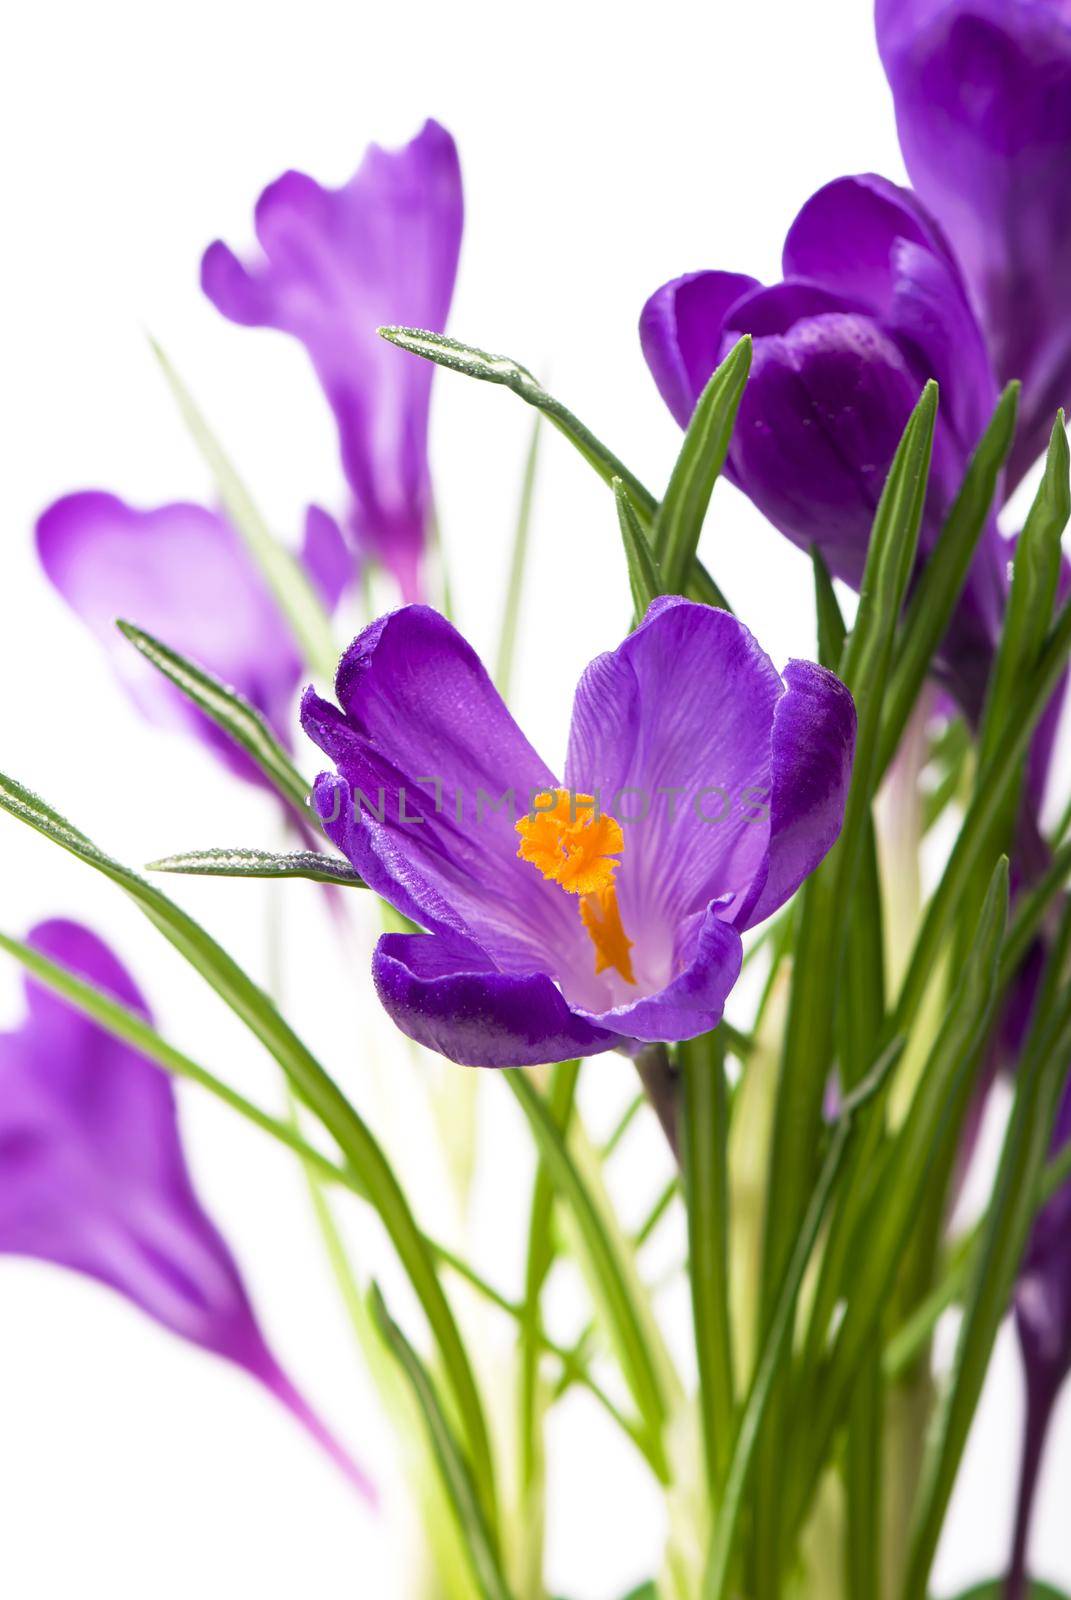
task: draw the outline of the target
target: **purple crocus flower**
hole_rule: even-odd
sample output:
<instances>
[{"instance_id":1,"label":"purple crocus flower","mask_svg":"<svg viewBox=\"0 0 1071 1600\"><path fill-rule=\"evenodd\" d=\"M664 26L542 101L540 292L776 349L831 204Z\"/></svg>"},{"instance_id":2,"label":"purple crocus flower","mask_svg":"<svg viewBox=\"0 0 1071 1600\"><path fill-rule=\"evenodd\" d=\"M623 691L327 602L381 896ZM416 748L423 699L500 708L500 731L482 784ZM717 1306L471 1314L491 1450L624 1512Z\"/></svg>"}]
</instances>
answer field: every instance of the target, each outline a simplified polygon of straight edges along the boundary
<instances>
[{"instance_id":1,"label":"purple crocus flower","mask_svg":"<svg viewBox=\"0 0 1071 1600\"><path fill-rule=\"evenodd\" d=\"M112 1287L168 1330L244 1368L287 1408L367 1498L375 1499L370 1482L331 1436L294 1387L265 1343L231 1252L196 1198L182 1150L171 1083L162 1070L34 980L26 981L27 1016L20 1029L0 1037L0 1252L49 1261ZM149 1020L147 1005L133 980L108 947L85 926L56 919L38 925L28 938L36 949Z\"/></svg>"},{"instance_id":2,"label":"purple crocus flower","mask_svg":"<svg viewBox=\"0 0 1071 1600\"><path fill-rule=\"evenodd\" d=\"M304 667L280 608L227 518L196 504L178 503L142 511L105 492L87 491L66 496L45 510L36 526L38 553L47 576L100 642L140 710L152 721L193 732L238 775L261 782L255 764L207 717L142 658L115 628L116 619L123 616L232 686L261 711L282 741L290 746L294 695ZM349 558L340 530L325 511L309 507L302 558L328 609L334 609L348 574Z\"/></svg>"},{"instance_id":3,"label":"purple crocus flower","mask_svg":"<svg viewBox=\"0 0 1071 1600\"><path fill-rule=\"evenodd\" d=\"M1044 449L1055 410L1071 401L1071 23L1068 0L876 0L878 44L894 97L900 142L914 189L941 223L955 249L985 329L998 378L1023 380L1020 428L1008 474L1014 483Z\"/></svg>"},{"instance_id":4,"label":"purple crocus flower","mask_svg":"<svg viewBox=\"0 0 1071 1600\"><path fill-rule=\"evenodd\" d=\"M1071 1368L1071 1185L1065 1185L1036 1218L1016 1292L1015 1310L1026 1379L1026 1418L1012 1561L1008 1590L1009 1600L1021 1600L1025 1593L1027 1549L1032 1511L1051 1418L1062 1386ZM1052 1147L1054 1155L1071 1140L1071 1083L1066 1087L1056 1123Z\"/></svg>"},{"instance_id":5,"label":"purple crocus flower","mask_svg":"<svg viewBox=\"0 0 1071 1600\"><path fill-rule=\"evenodd\" d=\"M783 248L784 281L769 288L746 276L718 271L688 273L657 290L643 310L640 328L643 351L665 401L683 428L717 362L744 332L753 335L754 353L727 462L727 473L779 530L805 550L817 545L834 574L858 589L877 502L900 437L925 381L936 377L942 390L920 546L923 555L935 539L996 400L996 386L983 340L954 260L939 231L912 195L875 175L838 179L811 197L792 225ZM1005 552L994 522L982 540L945 652L952 686L968 711L977 715L1005 594Z\"/></svg>"},{"instance_id":6,"label":"purple crocus flower","mask_svg":"<svg viewBox=\"0 0 1071 1600\"><path fill-rule=\"evenodd\" d=\"M344 471L353 495L353 526L362 545L394 573L407 599L419 593L419 568L433 509L426 451L432 365L408 358L377 337L377 326L396 322L441 331L445 325L454 286L462 226L462 196L459 163L453 138L430 119L411 143L391 153L373 144L353 178L339 189L327 189L301 173L289 171L264 190L255 208L255 231L263 256L247 266L222 242L212 243L202 261L202 285L211 302L234 323L284 330L302 341L336 417Z\"/></svg>"},{"instance_id":7,"label":"purple crocus flower","mask_svg":"<svg viewBox=\"0 0 1071 1600\"><path fill-rule=\"evenodd\" d=\"M424 606L408 606L375 622L344 652L336 678L337 707L308 690L302 703L302 726L338 769L318 777L313 798L327 834L374 889L429 933L384 936L378 944L372 972L382 1003L404 1033L457 1062L482 1066L522 1065L695 1036L716 1026L740 968L742 931L771 915L823 858L840 831L853 751L856 712L849 692L831 673L795 660L780 675L747 629L731 614L673 597L657 600L625 643L591 663L577 689L563 785L525 739L470 646L441 615Z\"/></svg>"}]
</instances>

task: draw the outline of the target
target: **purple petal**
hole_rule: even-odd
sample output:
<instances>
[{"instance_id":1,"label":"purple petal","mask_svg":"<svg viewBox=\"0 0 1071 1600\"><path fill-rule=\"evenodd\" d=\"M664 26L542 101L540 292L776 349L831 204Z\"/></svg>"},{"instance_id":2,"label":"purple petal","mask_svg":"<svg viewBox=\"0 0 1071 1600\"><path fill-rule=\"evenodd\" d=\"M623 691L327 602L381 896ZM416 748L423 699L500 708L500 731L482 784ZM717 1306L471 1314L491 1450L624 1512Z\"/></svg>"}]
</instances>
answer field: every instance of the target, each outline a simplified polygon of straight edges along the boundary
<instances>
[{"instance_id":1,"label":"purple petal","mask_svg":"<svg viewBox=\"0 0 1071 1600\"><path fill-rule=\"evenodd\" d=\"M335 764L344 784L329 778L317 784L316 803L327 833L369 883L407 915L428 927L465 932L510 972L548 971L591 954L574 903L517 856L516 818L528 810L531 794L557 786L557 780L521 733L474 651L444 617L424 606L408 606L379 619L354 641L340 663L335 687L342 711L309 692L302 703L302 728Z\"/></svg>"},{"instance_id":2,"label":"purple petal","mask_svg":"<svg viewBox=\"0 0 1071 1600\"><path fill-rule=\"evenodd\" d=\"M398 323L439 331L444 327L453 291L462 227L461 179L456 149L449 133L432 120L411 143L391 153L372 145L356 175L339 189L326 189L304 174L288 172L265 190L256 206L256 231L262 258L246 266L220 241L209 247L202 262L202 287L219 310L236 323L282 329L303 342L337 421L343 466L355 500L355 530L366 547L396 573L407 596L413 595L431 509L426 437L433 366L388 346L375 332L380 325Z\"/></svg>"},{"instance_id":3,"label":"purple petal","mask_svg":"<svg viewBox=\"0 0 1071 1600\"><path fill-rule=\"evenodd\" d=\"M599 797L602 808L623 823L625 847L616 881L623 926L636 940L633 962L648 988L669 983L680 955L672 950L676 930L716 899L728 900L747 889L764 867L769 831L764 811L769 798L772 725L776 705L784 691L780 676L747 628L729 613L674 598L654 602L641 626L613 652L599 657L585 670L576 694L565 775L567 787Z\"/></svg>"},{"instance_id":4,"label":"purple petal","mask_svg":"<svg viewBox=\"0 0 1071 1600\"><path fill-rule=\"evenodd\" d=\"M626 1039L650 1042L665 1041L670 1042L693 1038L716 1027L722 1019L724 1004L739 975L742 959L742 945L736 929L723 919L722 907L712 903L704 912L693 915L679 928L673 965L675 974L659 991L631 1001L627 1000L602 1013L590 1014L593 1024L612 1028Z\"/></svg>"},{"instance_id":5,"label":"purple petal","mask_svg":"<svg viewBox=\"0 0 1071 1600\"><path fill-rule=\"evenodd\" d=\"M1055 408L1071 400L1071 313L1066 288L1071 272L1071 234L1064 223L1071 206L1071 16L1065 4L1044 0L927 0L923 3L878 0L878 43L893 92L902 152L915 189L949 236L982 316L998 378L1024 380L1019 433L1009 471L1013 483L1044 449Z\"/></svg>"},{"instance_id":6,"label":"purple petal","mask_svg":"<svg viewBox=\"0 0 1071 1600\"><path fill-rule=\"evenodd\" d=\"M354 556L338 523L328 512L314 504L307 508L301 562L316 588L324 606L329 613L334 612L354 573Z\"/></svg>"},{"instance_id":7,"label":"purple petal","mask_svg":"<svg viewBox=\"0 0 1071 1600\"><path fill-rule=\"evenodd\" d=\"M0 1252L34 1257L77 1271L113 1288L170 1331L238 1365L268 1386L348 1471L367 1496L374 1492L297 1394L265 1344L232 1254L197 1200L182 1151L171 1083L153 1063L30 979L27 984L28 1015L20 1030L0 1036ZM147 1008L135 984L108 948L86 928L63 920L36 927L28 941L55 961L147 1016Z\"/></svg>"},{"instance_id":8,"label":"purple petal","mask_svg":"<svg viewBox=\"0 0 1071 1600\"><path fill-rule=\"evenodd\" d=\"M773 723L769 845L766 876L758 896L738 918L738 926L751 927L773 914L820 863L840 834L851 775L856 725L855 706L850 692L833 674L810 662L790 661L783 672L787 690L776 706Z\"/></svg>"},{"instance_id":9,"label":"purple petal","mask_svg":"<svg viewBox=\"0 0 1071 1600\"><path fill-rule=\"evenodd\" d=\"M49 579L102 645L119 677L144 715L154 722L194 732L237 774L261 782L258 770L227 736L141 657L115 627L116 618L127 619L200 664L241 693L266 716L280 738L289 745L291 706L302 668L298 652L279 609L233 528L223 517L195 504L178 503L142 511L105 492L89 491L66 496L42 513L36 529L39 558Z\"/></svg>"},{"instance_id":10,"label":"purple petal","mask_svg":"<svg viewBox=\"0 0 1071 1600\"><path fill-rule=\"evenodd\" d=\"M687 274L664 285L647 302L640 317L640 336L643 352L663 399L681 427L686 427L700 393L723 355L723 326L728 313L739 298L758 286L756 279L739 274L706 271Z\"/></svg>"},{"instance_id":11,"label":"purple petal","mask_svg":"<svg viewBox=\"0 0 1071 1600\"><path fill-rule=\"evenodd\" d=\"M616 1033L601 1029L575 1013L546 974L511 975L497 970L488 956L470 941L442 935L386 935L379 941L373 964L374 982L383 1005L403 1033L461 1065L488 1067L532 1065L599 1053L621 1043Z\"/></svg>"}]
</instances>

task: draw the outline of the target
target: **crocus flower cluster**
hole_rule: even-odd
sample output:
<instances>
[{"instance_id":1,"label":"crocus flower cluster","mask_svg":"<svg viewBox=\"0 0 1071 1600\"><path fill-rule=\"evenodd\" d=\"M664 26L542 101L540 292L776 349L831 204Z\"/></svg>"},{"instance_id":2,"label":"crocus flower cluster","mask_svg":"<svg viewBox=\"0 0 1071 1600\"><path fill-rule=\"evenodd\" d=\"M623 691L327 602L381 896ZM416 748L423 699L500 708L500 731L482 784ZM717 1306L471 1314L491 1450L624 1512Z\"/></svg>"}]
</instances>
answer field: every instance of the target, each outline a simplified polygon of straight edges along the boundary
<instances>
[{"instance_id":1,"label":"crocus flower cluster","mask_svg":"<svg viewBox=\"0 0 1071 1600\"><path fill-rule=\"evenodd\" d=\"M26 1017L21 1027L0 1037L0 1252L47 1261L90 1277L114 1289L150 1317L179 1336L243 1368L288 1409L367 1498L375 1498L369 1480L326 1430L275 1359L261 1332L233 1256L196 1196L182 1150L172 1086L154 1064L32 979L26 983ZM27 940L33 947L149 1021L149 1010L136 984L109 948L90 930L74 922L55 920L37 925Z\"/></svg>"},{"instance_id":2,"label":"crocus flower cluster","mask_svg":"<svg viewBox=\"0 0 1071 1600\"><path fill-rule=\"evenodd\" d=\"M746 628L728 613L669 597L652 603L642 624L618 649L593 661L578 685L562 781L528 744L471 648L450 624L428 607L410 606L381 619L360 635L342 657L336 681L337 707L308 690L302 704L302 726L337 768L318 777L313 798L327 834L372 887L428 933L384 935L376 951L373 976L383 1004L404 1033L458 1062L481 1066L530 1064L698 1035L716 1026L740 967L742 933L774 912L824 856L839 833L851 766L856 718L850 694L832 673L796 660L780 675Z\"/></svg>"},{"instance_id":3,"label":"crocus flower cluster","mask_svg":"<svg viewBox=\"0 0 1071 1600\"><path fill-rule=\"evenodd\" d=\"M301 173L289 172L265 190L256 206L256 231L264 259L246 267L219 241L205 252L201 281L212 302L234 322L285 329L303 340L336 418L344 471L353 498L345 535L326 510L308 508L301 558L329 612L338 602L363 552L391 570L407 597L417 592L433 510L426 456L432 367L408 359L376 337L377 325L407 320L435 330L444 327L454 285L462 223L461 181L456 148L448 132L430 120L416 138L397 152L372 147L351 182L329 191ZM258 569L226 516L198 505L180 502L142 511L105 492L91 491L66 496L42 514L38 528L39 553L46 573L71 607L97 635L141 710L157 721L186 727L243 777L257 777L251 763L202 715L150 671L113 629L116 617L127 617L239 690L263 713L285 743L290 743L293 699L302 668L288 626Z\"/></svg>"},{"instance_id":4,"label":"crocus flower cluster","mask_svg":"<svg viewBox=\"0 0 1071 1600\"><path fill-rule=\"evenodd\" d=\"M871 175L836 180L807 202L785 239L782 283L769 288L735 272L693 271L655 291L640 317L643 350L664 399L682 427L726 346L745 331L755 337L754 361L728 463L729 475L781 531L804 548L816 545L834 574L858 587L876 497L921 382L936 377L941 387L941 412L919 548L924 561L994 401L998 383L1022 382L1019 429L1005 476L1009 492L1043 451L1056 409L1071 401L1071 18L1064 0L876 0L878 45L893 93L899 137L913 192ZM1014 1584L1024 1584L1025 1532L1047 1419L1071 1361L1071 1258L1057 1244L1067 1225L1066 1193L1039 1219L1018 1299L1018 1318L1027 1370L1029 1413ZM946 679L970 719L980 711L1006 588L1005 568L1014 549L992 525L983 538L942 655ZM1029 796L1035 805L1043 789L1060 696L1042 720L1032 755ZM1057 1146L1071 1136L1066 1104L1057 1131Z\"/></svg>"}]
</instances>

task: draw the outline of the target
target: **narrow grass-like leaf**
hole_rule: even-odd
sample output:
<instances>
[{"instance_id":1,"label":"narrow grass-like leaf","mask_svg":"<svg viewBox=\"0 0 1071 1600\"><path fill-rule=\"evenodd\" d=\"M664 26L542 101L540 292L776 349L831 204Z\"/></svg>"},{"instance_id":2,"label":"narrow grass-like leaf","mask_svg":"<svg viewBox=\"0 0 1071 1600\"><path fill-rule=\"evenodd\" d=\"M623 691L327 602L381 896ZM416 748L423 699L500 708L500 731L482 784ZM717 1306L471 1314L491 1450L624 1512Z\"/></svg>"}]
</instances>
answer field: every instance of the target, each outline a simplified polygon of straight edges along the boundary
<instances>
[{"instance_id":1,"label":"narrow grass-like leaf","mask_svg":"<svg viewBox=\"0 0 1071 1600\"><path fill-rule=\"evenodd\" d=\"M536 482L542 426L542 418L537 414L535 418L523 472L520 496L511 551L509 571L497 652L494 682L503 700L509 699L528 552L530 529Z\"/></svg>"},{"instance_id":2,"label":"narrow grass-like leaf","mask_svg":"<svg viewBox=\"0 0 1071 1600\"><path fill-rule=\"evenodd\" d=\"M1071 983L1065 983L1063 971L1071 938L1071 910L1067 908L1037 1004L1037 1016L1016 1075L1016 1095L968 1293L950 1380L933 1428L919 1492L903 1600L925 1594L933 1558L992 1353L1028 1239L1066 1073L1066 1062L1071 1043Z\"/></svg>"},{"instance_id":3,"label":"narrow grass-like leaf","mask_svg":"<svg viewBox=\"0 0 1071 1600\"><path fill-rule=\"evenodd\" d=\"M264 577L292 631L309 668L330 681L339 658L329 618L312 583L298 559L274 537L248 491L171 362L155 340L149 341L189 432L212 476L226 511Z\"/></svg>"},{"instance_id":4,"label":"narrow grass-like leaf","mask_svg":"<svg viewBox=\"0 0 1071 1600\"><path fill-rule=\"evenodd\" d=\"M748 334L742 337L712 374L697 402L655 521L652 541L667 593L683 593L685 582L691 570L712 492L725 460L751 363L752 341Z\"/></svg>"},{"instance_id":5,"label":"narrow grass-like leaf","mask_svg":"<svg viewBox=\"0 0 1071 1600\"><path fill-rule=\"evenodd\" d=\"M511 357L495 355L438 333L413 328L390 326L378 329L382 337L403 350L473 378L504 386L548 417L554 426L566 437L609 487L617 477L623 482L642 528L650 532L658 509L658 501L638 478L569 410L545 390L528 370ZM702 563L696 560L688 580L688 594L704 603L726 607L724 598Z\"/></svg>"},{"instance_id":6,"label":"narrow grass-like leaf","mask_svg":"<svg viewBox=\"0 0 1071 1600\"><path fill-rule=\"evenodd\" d=\"M619 479L615 479L613 486L620 529L624 546L635 615L637 623L641 621L651 601L667 591L648 537L639 522L625 486Z\"/></svg>"},{"instance_id":7,"label":"narrow grass-like leaf","mask_svg":"<svg viewBox=\"0 0 1071 1600\"><path fill-rule=\"evenodd\" d=\"M364 882L345 859L310 851L301 851L279 854L252 848L211 848L164 857L149 863L147 870L184 875L244 878L297 878L352 887L366 887Z\"/></svg>"},{"instance_id":8,"label":"narrow grass-like leaf","mask_svg":"<svg viewBox=\"0 0 1071 1600\"><path fill-rule=\"evenodd\" d=\"M819 663L833 672L838 672L847 636L847 630L826 561L817 546L811 546L811 554L815 587Z\"/></svg>"},{"instance_id":9,"label":"narrow grass-like leaf","mask_svg":"<svg viewBox=\"0 0 1071 1600\"><path fill-rule=\"evenodd\" d=\"M514 1071L503 1076L524 1112L548 1171L562 1199L571 1212L595 1282L599 1289L608 1330L620 1365L642 1420L650 1442L665 1472L662 1439L668 1406L653 1355L648 1347L641 1316L633 1302L626 1275L594 1201L573 1160L563 1136L546 1103L524 1074Z\"/></svg>"},{"instance_id":10,"label":"narrow grass-like leaf","mask_svg":"<svg viewBox=\"0 0 1071 1600\"><path fill-rule=\"evenodd\" d=\"M984 1039L995 1004L997 964L1007 911L1008 863L1003 857L994 872L971 956L926 1063L903 1125L890 1144L864 1225L866 1246L854 1264L851 1292L820 1386L805 1441L804 1466L795 1483L799 1503L793 1506L790 1529L799 1521L873 1340L925 1189L930 1166L948 1134L947 1108L978 1061L980 1043Z\"/></svg>"},{"instance_id":11,"label":"narrow grass-like leaf","mask_svg":"<svg viewBox=\"0 0 1071 1600\"><path fill-rule=\"evenodd\" d=\"M307 821L309 816L308 798L311 786L302 776L260 712L240 695L213 675L130 622L119 620L116 625L133 646L159 671L247 753L286 801Z\"/></svg>"},{"instance_id":12,"label":"narrow grass-like leaf","mask_svg":"<svg viewBox=\"0 0 1071 1600\"><path fill-rule=\"evenodd\" d=\"M680 1044L678 1058L682 1089L681 1116L681 1152L688 1225L689 1275L699 1377L699 1403L710 1503L716 1506L728 1467L735 1408L728 1255L729 1207L727 1164L728 1102L723 1043L717 1032Z\"/></svg>"},{"instance_id":13,"label":"narrow grass-like leaf","mask_svg":"<svg viewBox=\"0 0 1071 1600\"><path fill-rule=\"evenodd\" d=\"M321 1121L359 1177L383 1224L426 1315L441 1356L466 1433L474 1471L490 1522L496 1521L494 1476L483 1408L464 1344L437 1276L434 1259L390 1164L366 1123L264 993L210 935L158 889L103 852L20 785L0 773L0 806L117 884L211 986L279 1063L296 1094Z\"/></svg>"},{"instance_id":14,"label":"narrow grass-like leaf","mask_svg":"<svg viewBox=\"0 0 1071 1600\"><path fill-rule=\"evenodd\" d=\"M1020 384L1015 381L1007 386L971 459L965 477L935 545L921 571L905 613L896 658L885 697L878 761L878 775L886 771L954 612L975 551L985 529L1003 466L1014 439Z\"/></svg>"},{"instance_id":15,"label":"narrow grass-like leaf","mask_svg":"<svg viewBox=\"0 0 1071 1600\"><path fill-rule=\"evenodd\" d=\"M903 1043L899 1041L878 1061L859 1087L846 1101L834 1130L815 1185L794 1238L734 1440L725 1489L716 1520L702 1587L703 1600L723 1600L727 1594L732 1561L739 1532L745 1492L765 1414L791 1333L799 1292L831 1197L850 1148L854 1124L859 1111L880 1089L898 1058Z\"/></svg>"},{"instance_id":16,"label":"narrow grass-like leaf","mask_svg":"<svg viewBox=\"0 0 1071 1600\"><path fill-rule=\"evenodd\" d=\"M479 1497L466 1460L447 1418L429 1373L398 1325L392 1320L378 1287L373 1285L370 1302L373 1315L383 1338L408 1380L426 1425L432 1450L457 1520L464 1547L472 1564L473 1574L484 1600L511 1600L510 1591L501 1568L498 1550L485 1518Z\"/></svg>"},{"instance_id":17,"label":"narrow grass-like leaf","mask_svg":"<svg viewBox=\"0 0 1071 1600\"><path fill-rule=\"evenodd\" d=\"M1071 514L1071 486L1069 482L1069 450L1062 410L1053 425L1042 479L1016 547L1012 579L997 652L991 675L979 742L979 766L984 767L1000 749L1022 675L1033 666L1049 625L1059 577L1061 535Z\"/></svg>"},{"instance_id":18,"label":"narrow grass-like leaf","mask_svg":"<svg viewBox=\"0 0 1071 1600\"><path fill-rule=\"evenodd\" d=\"M771 1156L763 1278L767 1297L780 1280L803 1197L811 1189L822 1102L831 1058L833 1013L842 954L861 851L869 821L882 696L889 666L896 622L912 567L925 493L937 404L936 385L929 384L912 415L892 464L875 518L855 625L843 652L842 675L856 697L858 727L853 775L841 836L833 851L804 887Z\"/></svg>"}]
</instances>

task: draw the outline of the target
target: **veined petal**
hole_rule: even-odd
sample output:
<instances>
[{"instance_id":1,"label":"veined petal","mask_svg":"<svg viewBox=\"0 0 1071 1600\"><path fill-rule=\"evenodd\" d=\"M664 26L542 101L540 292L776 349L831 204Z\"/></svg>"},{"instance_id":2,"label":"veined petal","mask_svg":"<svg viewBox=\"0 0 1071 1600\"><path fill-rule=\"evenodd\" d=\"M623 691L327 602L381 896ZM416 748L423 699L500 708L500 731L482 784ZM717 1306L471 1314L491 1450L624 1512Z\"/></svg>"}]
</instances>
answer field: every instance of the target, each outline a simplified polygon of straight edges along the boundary
<instances>
[{"instance_id":1,"label":"veined petal","mask_svg":"<svg viewBox=\"0 0 1071 1600\"><path fill-rule=\"evenodd\" d=\"M290 745L291 703L302 671L298 651L283 616L235 530L224 517L195 504L176 503L149 510L135 509L109 493L89 491L66 496L47 509L37 523L37 550L49 580L95 636L139 708L151 721L195 732L237 774L260 782L259 771L223 732L150 666L115 628L120 616L153 634L236 689L265 715L280 738ZM319 523L312 538L323 547L326 531Z\"/></svg>"},{"instance_id":2,"label":"veined petal","mask_svg":"<svg viewBox=\"0 0 1071 1600\"><path fill-rule=\"evenodd\" d=\"M256 231L262 258L244 266L229 248L217 240L204 255L201 286L219 310L236 323L282 329L303 342L336 418L344 470L354 497L354 527L363 544L395 571L407 595L412 595L432 504L426 452L432 366L388 346L375 333L380 324L400 323L442 331L452 296L462 229L461 178L454 140L439 124L429 120L414 141L392 153L372 145L354 177L339 189L327 189L303 174L289 171L264 191L256 207Z\"/></svg>"},{"instance_id":3,"label":"veined petal","mask_svg":"<svg viewBox=\"0 0 1071 1600\"><path fill-rule=\"evenodd\" d=\"M379 997L393 1020L407 1036L460 1064L481 1067L506 1067L538 1064L600 1053L620 1043L619 1036L574 1012L546 973L510 974L498 970L487 954L471 941L445 935L386 935L379 941L373 963L373 975Z\"/></svg>"},{"instance_id":4,"label":"veined petal","mask_svg":"<svg viewBox=\"0 0 1071 1600\"><path fill-rule=\"evenodd\" d=\"M0 1252L33 1257L76 1271L109 1286L173 1333L242 1367L282 1401L370 1499L375 1495L369 1482L309 1409L279 1366L264 1340L233 1256L197 1199L184 1158L170 1079L150 1061L35 982L27 980L28 1015L22 1027L0 1039ZM88 928L58 919L35 928L28 941L57 962L148 1017L142 994L111 951Z\"/></svg>"}]
</instances>

